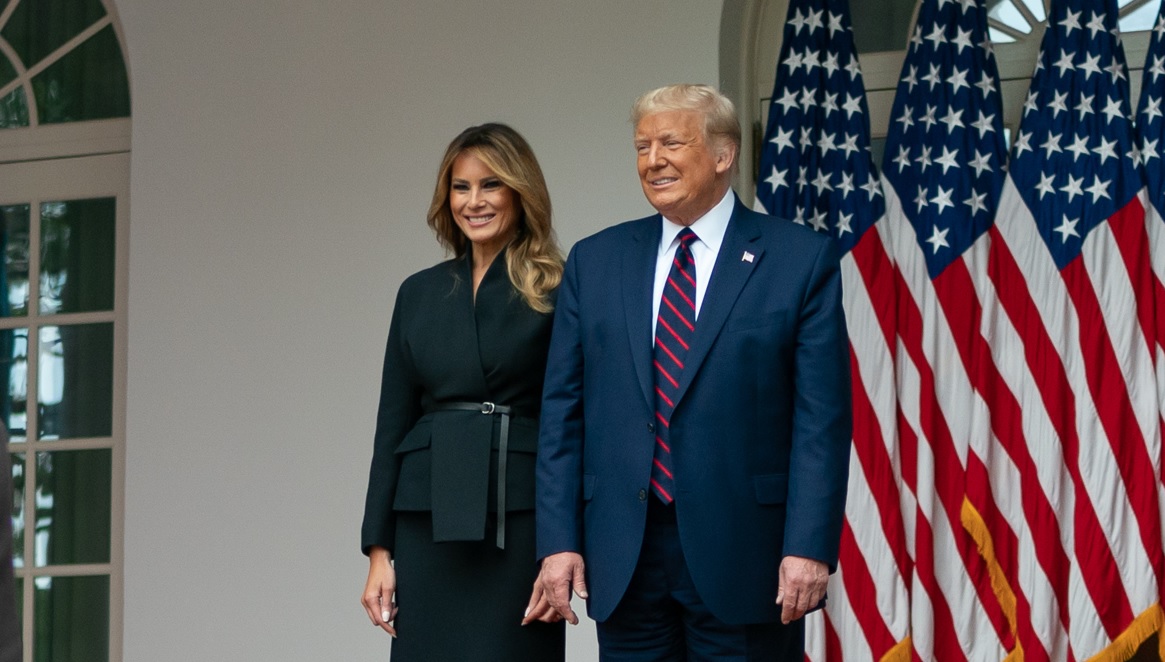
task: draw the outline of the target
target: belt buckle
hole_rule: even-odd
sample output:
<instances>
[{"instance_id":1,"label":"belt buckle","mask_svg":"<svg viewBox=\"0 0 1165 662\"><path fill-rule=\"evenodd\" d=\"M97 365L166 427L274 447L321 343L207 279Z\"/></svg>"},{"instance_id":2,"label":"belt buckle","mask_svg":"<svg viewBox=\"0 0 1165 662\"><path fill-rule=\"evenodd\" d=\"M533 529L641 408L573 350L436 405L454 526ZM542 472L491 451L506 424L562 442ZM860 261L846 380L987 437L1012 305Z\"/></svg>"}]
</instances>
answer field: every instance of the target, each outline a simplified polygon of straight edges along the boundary
<instances>
[{"instance_id":1,"label":"belt buckle","mask_svg":"<svg viewBox=\"0 0 1165 662\"><path fill-rule=\"evenodd\" d=\"M487 415L493 414L495 411L495 404L487 401L482 403L481 408L481 413Z\"/></svg>"}]
</instances>

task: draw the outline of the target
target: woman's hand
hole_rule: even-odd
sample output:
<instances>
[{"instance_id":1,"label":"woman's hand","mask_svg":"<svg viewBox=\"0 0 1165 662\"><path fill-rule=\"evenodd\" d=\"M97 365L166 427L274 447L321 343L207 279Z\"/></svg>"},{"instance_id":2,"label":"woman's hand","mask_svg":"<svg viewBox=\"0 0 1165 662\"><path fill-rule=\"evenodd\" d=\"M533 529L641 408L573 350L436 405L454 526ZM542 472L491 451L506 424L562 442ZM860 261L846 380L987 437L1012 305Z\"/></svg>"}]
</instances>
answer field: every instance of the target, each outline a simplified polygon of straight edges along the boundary
<instances>
[{"instance_id":1,"label":"woman's hand","mask_svg":"<svg viewBox=\"0 0 1165 662\"><path fill-rule=\"evenodd\" d=\"M536 579L534 583L532 593L521 624L526 625L535 621L550 623L558 622L563 619L562 615L550 604L541 582Z\"/></svg>"},{"instance_id":2,"label":"woman's hand","mask_svg":"<svg viewBox=\"0 0 1165 662\"><path fill-rule=\"evenodd\" d=\"M378 626L395 638L397 634L393 625L397 612L397 607L394 600L396 587L395 572L388 549L375 546L370 549L369 560L370 564L368 577L361 601L373 625Z\"/></svg>"}]
</instances>

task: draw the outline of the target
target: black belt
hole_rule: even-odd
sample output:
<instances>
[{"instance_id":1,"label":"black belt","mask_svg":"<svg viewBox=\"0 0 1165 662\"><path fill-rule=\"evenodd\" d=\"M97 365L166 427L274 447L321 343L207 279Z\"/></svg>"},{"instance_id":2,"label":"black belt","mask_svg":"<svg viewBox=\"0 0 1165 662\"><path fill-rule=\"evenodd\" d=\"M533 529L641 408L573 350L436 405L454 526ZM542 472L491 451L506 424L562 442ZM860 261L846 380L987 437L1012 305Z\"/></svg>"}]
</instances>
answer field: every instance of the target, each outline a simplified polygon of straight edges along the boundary
<instances>
[{"instance_id":1,"label":"black belt","mask_svg":"<svg viewBox=\"0 0 1165 662\"><path fill-rule=\"evenodd\" d=\"M486 415L500 415L499 446L497 476L497 525L496 544L499 549L504 549L506 508L506 484L509 428L510 418L513 412L511 407L488 402L451 402L436 404L428 408L427 412L446 411L471 411Z\"/></svg>"}]
</instances>

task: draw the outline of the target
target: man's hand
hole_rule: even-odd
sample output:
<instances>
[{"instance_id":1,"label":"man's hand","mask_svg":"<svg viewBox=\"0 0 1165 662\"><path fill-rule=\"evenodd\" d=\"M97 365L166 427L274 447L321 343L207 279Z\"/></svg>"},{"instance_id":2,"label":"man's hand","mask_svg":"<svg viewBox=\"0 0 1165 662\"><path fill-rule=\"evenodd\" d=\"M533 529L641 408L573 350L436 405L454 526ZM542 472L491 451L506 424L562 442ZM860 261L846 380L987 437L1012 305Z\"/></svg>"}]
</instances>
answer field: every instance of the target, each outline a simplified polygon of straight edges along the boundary
<instances>
[{"instance_id":1,"label":"man's hand","mask_svg":"<svg viewBox=\"0 0 1165 662\"><path fill-rule=\"evenodd\" d=\"M802 617L806 612L816 606L825 596L829 573L826 564L816 560L788 555L782 560L779 571L779 583L776 604L782 606L781 622L787 624Z\"/></svg>"},{"instance_id":2,"label":"man's hand","mask_svg":"<svg viewBox=\"0 0 1165 662\"><path fill-rule=\"evenodd\" d=\"M585 565L581 555L574 552L561 552L542 559L541 569L536 584L541 585L541 596L536 586L524 624L535 618L547 620L539 603L545 601L559 615L573 625L577 625L579 619L570 606L572 590L584 599L588 597L585 581Z\"/></svg>"}]
</instances>

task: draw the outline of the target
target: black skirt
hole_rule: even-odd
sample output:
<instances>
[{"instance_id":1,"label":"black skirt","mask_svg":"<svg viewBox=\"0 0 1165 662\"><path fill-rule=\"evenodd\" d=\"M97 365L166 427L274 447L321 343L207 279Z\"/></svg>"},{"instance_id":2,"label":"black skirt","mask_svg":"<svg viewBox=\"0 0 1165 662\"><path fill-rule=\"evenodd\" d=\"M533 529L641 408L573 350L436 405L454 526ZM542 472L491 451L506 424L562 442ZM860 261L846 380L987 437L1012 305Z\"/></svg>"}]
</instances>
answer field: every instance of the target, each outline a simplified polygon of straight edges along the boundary
<instances>
[{"instance_id":1,"label":"black skirt","mask_svg":"<svg viewBox=\"0 0 1165 662\"><path fill-rule=\"evenodd\" d=\"M398 614L395 623L398 636L392 643L391 658L392 662L562 662L564 658L564 623L535 623L522 627L521 622L538 569L534 557L534 515L532 511L507 512L505 551L495 546L494 514L490 514L484 541L433 543L430 513L398 511L394 563L396 569Z\"/></svg>"}]
</instances>

